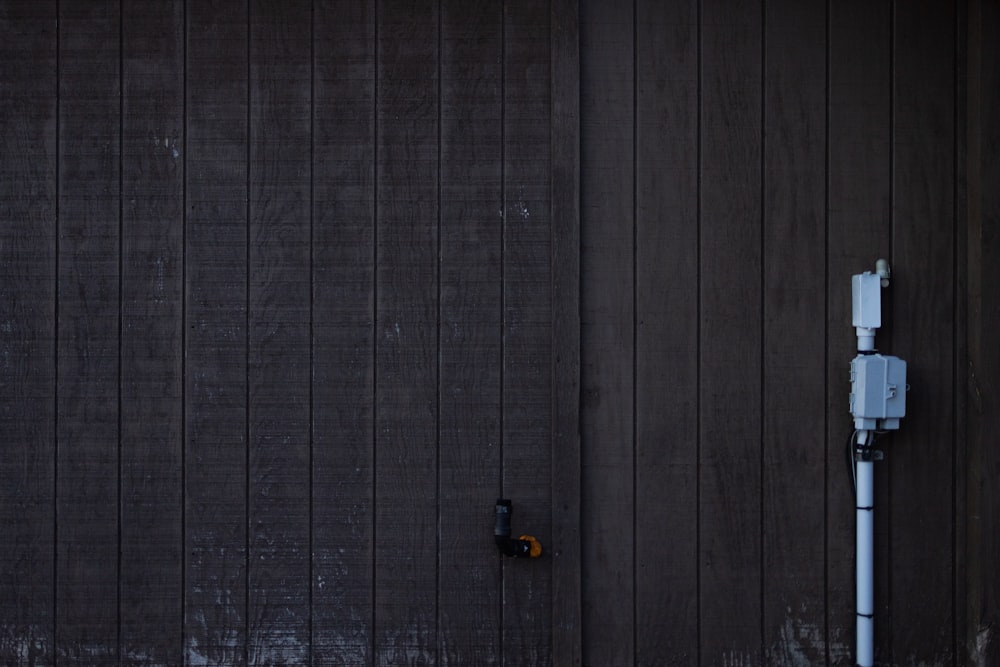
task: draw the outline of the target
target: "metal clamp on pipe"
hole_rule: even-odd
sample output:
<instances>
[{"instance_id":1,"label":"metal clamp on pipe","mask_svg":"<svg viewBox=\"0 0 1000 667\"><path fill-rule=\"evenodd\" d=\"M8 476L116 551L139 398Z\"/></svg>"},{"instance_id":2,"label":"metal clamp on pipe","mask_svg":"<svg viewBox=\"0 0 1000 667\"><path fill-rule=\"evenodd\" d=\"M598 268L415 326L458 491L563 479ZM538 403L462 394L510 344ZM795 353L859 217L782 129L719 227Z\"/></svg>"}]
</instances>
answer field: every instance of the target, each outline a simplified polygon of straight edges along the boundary
<instances>
[{"instance_id":1,"label":"metal clamp on pipe","mask_svg":"<svg viewBox=\"0 0 1000 667\"><path fill-rule=\"evenodd\" d=\"M511 539L511 524L512 504L509 499L500 498L496 501L495 512L495 527L494 532L496 544L501 553L509 557L525 557L536 558L542 555L542 545L535 537L528 535L522 535L515 539Z\"/></svg>"}]
</instances>

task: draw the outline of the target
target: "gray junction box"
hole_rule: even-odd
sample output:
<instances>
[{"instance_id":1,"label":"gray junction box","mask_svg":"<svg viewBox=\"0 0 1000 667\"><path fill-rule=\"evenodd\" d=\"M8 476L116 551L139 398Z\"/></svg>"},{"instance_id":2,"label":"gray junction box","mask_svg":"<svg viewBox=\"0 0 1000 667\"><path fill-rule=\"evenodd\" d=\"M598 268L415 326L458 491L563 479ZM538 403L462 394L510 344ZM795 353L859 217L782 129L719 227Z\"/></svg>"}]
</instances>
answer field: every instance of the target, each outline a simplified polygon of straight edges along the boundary
<instances>
[{"instance_id":1,"label":"gray junction box","mask_svg":"<svg viewBox=\"0 0 1000 667\"><path fill-rule=\"evenodd\" d=\"M905 416L906 382L906 362L894 356L886 356L877 354L857 355L851 362L851 380L850 409L855 421L855 430L895 430L899 428L899 419Z\"/></svg>"}]
</instances>

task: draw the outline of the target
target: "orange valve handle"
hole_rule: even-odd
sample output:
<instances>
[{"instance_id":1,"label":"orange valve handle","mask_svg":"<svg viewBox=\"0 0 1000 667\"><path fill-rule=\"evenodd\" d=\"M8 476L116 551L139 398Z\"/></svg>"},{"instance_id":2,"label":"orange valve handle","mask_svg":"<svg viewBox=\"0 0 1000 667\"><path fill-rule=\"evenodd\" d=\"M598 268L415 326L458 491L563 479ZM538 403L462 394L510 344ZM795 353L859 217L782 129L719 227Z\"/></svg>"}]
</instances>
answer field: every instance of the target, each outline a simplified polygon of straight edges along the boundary
<instances>
[{"instance_id":1,"label":"orange valve handle","mask_svg":"<svg viewBox=\"0 0 1000 667\"><path fill-rule=\"evenodd\" d=\"M527 543L529 546L528 556L532 558L539 558L542 554L542 545L535 537L528 535L522 535L518 538L521 543Z\"/></svg>"}]
</instances>

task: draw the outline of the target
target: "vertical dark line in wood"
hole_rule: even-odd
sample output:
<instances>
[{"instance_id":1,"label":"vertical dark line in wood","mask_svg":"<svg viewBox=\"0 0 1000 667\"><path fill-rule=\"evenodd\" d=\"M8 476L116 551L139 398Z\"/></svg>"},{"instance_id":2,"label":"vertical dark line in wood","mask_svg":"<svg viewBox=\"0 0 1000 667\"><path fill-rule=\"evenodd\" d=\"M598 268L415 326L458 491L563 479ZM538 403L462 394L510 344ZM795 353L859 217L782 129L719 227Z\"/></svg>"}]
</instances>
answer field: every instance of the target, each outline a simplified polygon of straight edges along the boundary
<instances>
[{"instance_id":1,"label":"vertical dark line in wood","mask_svg":"<svg viewBox=\"0 0 1000 667\"><path fill-rule=\"evenodd\" d=\"M638 90L639 84L638 61L638 2L633 0L632 13L632 148L632 286L632 329L631 390L632 394L631 409L631 445L632 449L631 476L631 527L632 531L631 548L632 660L635 662L639 647L637 577L637 526L638 484L637 467L638 445L638 333L638 310L639 306L638 291L638 149Z\"/></svg>"},{"instance_id":2,"label":"vertical dark line in wood","mask_svg":"<svg viewBox=\"0 0 1000 667\"><path fill-rule=\"evenodd\" d=\"M824 51L825 55L824 148L824 278L824 316L826 324L824 328L824 370L825 406L831 405L829 369L830 365L830 330L831 312L829 295L831 286L829 253L830 243L830 130L831 76L831 0L827 0L825 7L825 29L826 43ZM824 486L823 495L823 518L824 522L823 539L824 624L823 629L825 661L827 665L831 664L829 597L830 584L829 567L829 465L824 464L823 469ZM824 409L824 462L830 462L830 409Z\"/></svg>"},{"instance_id":3,"label":"vertical dark line in wood","mask_svg":"<svg viewBox=\"0 0 1000 667\"><path fill-rule=\"evenodd\" d=\"M767 393L766 376L767 361L765 352L767 348L766 303L767 287L765 277L765 268L767 260L766 226L765 222L767 202L766 183L766 153L767 93L766 89L767 55L767 19L766 0L761 0L760 81L760 140L759 163L760 174L759 229L759 250L761 259L758 278L760 291L759 302L759 325L760 346L758 351L760 372L759 385L759 426L758 461L760 485L758 489L758 525L760 545L759 576L759 611L758 615L760 639L760 655L762 660L766 654L765 647L766 627L765 604L766 573L765 569L767 544L765 537L765 520L766 514L764 485L767 479L765 470L764 441L767 420L763 418Z\"/></svg>"},{"instance_id":4,"label":"vertical dark line in wood","mask_svg":"<svg viewBox=\"0 0 1000 667\"><path fill-rule=\"evenodd\" d=\"M187 422L188 416L187 393L187 284L187 238L188 198L187 164L188 160L188 33L188 0L184 0L182 22L182 61L183 65L182 80L182 143L183 149L181 249L181 386L181 421L180 472L181 490L180 497L181 558L180 583L181 587L180 604L180 630L182 659L186 660L187 633L185 619L187 591L187 570L188 564L186 499L187 495Z\"/></svg>"},{"instance_id":5,"label":"vertical dark line in wood","mask_svg":"<svg viewBox=\"0 0 1000 667\"><path fill-rule=\"evenodd\" d=\"M505 481L504 468L504 442L505 438L504 403L506 339L506 305L505 272L507 214L506 205L507 201L506 176L506 61L507 57L506 42L506 27L507 7L506 0L501 1L501 27L500 130L500 179L501 227L499 257L500 269L500 341L501 345L499 377L500 385L499 435L500 483L499 496L503 498ZM504 644L500 642L501 652ZM501 612L501 628L503 619ZM504 664L501 657L500 665Z\"/></svg>"},{"instance_id":6,"label":"vertical dark line in wood","mask_svg":"<svg viewBox=\"0 0 1000 667\"><path fill-rule=\"evenodd\" d=\"M895 195L896 167L896 129L895 124L896 100L896 0L890 0L889 23L889 117L888 148L889 152L888 201L889 225L888 242L890 267L894 264L895 256L894 250L896 211ZM893 580L891 576L886 581L887 598L881 607L876 599L876 619L885 618L885 625L880 629L878 619L875 625L875 651L878 652L878 634L881 629L887 638L888 656L882 656L883 661L892 662L894 654L891 613L893 597ZM883 466L887 500L885 510L887 521L885 550L887 561L891 563L893 555L892 488L892 475L890 466ZM893 330L890 323L888 332L891 346ZM889 613L879 614L879 608L887 609Z\"/></svg>"},{"instance_id":7,"label":"vertical dark line in wood","mask_svg":"<svg viewBox=\"0 0 1000 667\"><path fill-rule=\"evenodd\" d=\"M52 657L54 665L58 665L58 647L59 643L58 630L58 548L59 528L58 523L59 437L59 324L60 304L59 300L60 252L60 213L61 171L60 161L61 151L61 102L60 98L61 76L61 1L56 0L55 5L56 19L55 42L56 53L55 64L55 183L54 210L55 215L54 244L54 276L53 321L54 325L52 347L53 361L53 459L52 506L53 510L52 575L52 626L53 630Z\"/></svg>"},{"instance_id":8,"label":"vertical dark line in wood","mask_svg":"<svg viewBox=\"0 0 1000 667\"><path fill-rule=\"evenodd\" d=\"M117 297L118 301L117 382L117 474L116 501L117 509L116 618L116 641L118 661L121 665L123 648L121 627L122 623L122 560L123 544L122 540L123 518L122 489L122 395L123 341L124 317L123 308L124 296L123 275L124 271L123 250L124 218L124 42L124 15L123 0L119 0L118 16L119 24L118 74L119 118L118 131L119 135L118 154L118 269Z\"/></svg>"},{"instance_id":9,"label":"vertical dark line in wood","mask_svg":"<svg viewBox=\"0 0 1000 667\"><path fill-rule=\"evenodd\" d=\"M889 241L890 262L894 259L893 250L895 227L895 170L896 164L895 137L896 77L896 0L890 0L889 37L889 140L889 219L890 226Z\"/></svg>"},{"instance_id":10,"label":"vertical dark line in wood","mask_svg":"<svg viewBox=\"0 0 1000 667\"><path fill-rule=\"evenodd\" d=\"M961 557L959 547L960 523L965 521L959 514L960 504L959 496L966 486L959 483L959 459L965 460L966 437L962 430L963 389L965 384L961 383L964 340L965 322L962 296L968 285L961 272L961 268L964 264L963 219L961 204L962 161L960 136L964 136L964 124L961 120L961 111L966 108L962 101L964 74L962 70L963 56L963 40L961 30L961 5L956 2L953 18L954 52L953 75L952 207L954 221L953 236L953 276L952 373L951 379L953 399L952 430L955 446L951 459L952 465L952 536L951 574L952 588L952 664L959 664L961 652L959 646L961 611L959 596L962 590L957 574L959 570Z\"/></svg>"},{"instance_id":11,"label":"vertical dark line in wood","mask_svg":"<svg viewBox=\"0 0 1000 667\"><path fill-rule=\"evenodd\" d=\"M315 278L314 267L315 248L314 244L315 208L315 65L316 58L315 39L315 0L310 3L310 70L309 123L309 310L308 335L309 339L308 426L308 591L308 664L312 665L314 661L314 579L314 420L315 408L314 404L315 348Z\"/></svg>"},{"instance_id":12,"label":"vertical dark line in wood","mask_svg":"<svg viewBox=\"0 0 1000 667\"><path fill-rule=\"evenodd\" d=\"M250 454L251 428L250 364L251 360L251 225L253 206L251 196L252 98L253 90L252 67L252 0L246 0L246 78L247 84L246 105L245 152L245 254L244 258L245 278L244 308L245 316L244 345L244 522L245 529L243 562L244 568L243 624L244 635L242 648L244 665L249 665L251 632L250 609L251 588L250 573L250 550L252 527L250 514L251 498L251 458Z\"/></svg>"},{"instance_id":13,"label":"vertical dark line in wood","mask_svg":"<svg viewBox=\"0 0 1000 667\"><path fill-rule=\"evenodd\" d=\"M701 408L702 383L701 378L701 359L702 355L701 336L702 304L701 300L702 286L701 264L702 254L702 126L703 74L702 11L702 0L698 0L696 10L697 54L696 171L696 223L698 228L696 234L696 266L700 268L696 271L695 284L696 295L695 350L697 360L695 378L695 465L696 469L695 492L695 542L696 610L697 616L696 629L696 665L702 665L701 533L701 435L702 431Z\"/></svg>"},{"instance_id":14,"label":"vertical dark line in wood","mask_svg":"<svg viewBox=\"0 0 1000 667\"><path fill-rule=\"evenodd\" d=\"M377 600L378 532L377 491L378 475L378 384L379 374L378 362L379 350L378 317L379 273L378 269L379 217L379 124L378 120L379 106L380 36L379 25L379 0L374 0L373 17L373 57L372 80L373 89L372 116L372 305L371 317L372 337L372 399L371 509L372 534L371 541L371 621L368 642L368 655L372 665L375 660L375 633L377 617Z\"/></svg>"},{"instance_id":15,"label":"vertical dark line in wood","mask_svg":"<svg viewBox=\"0 0 1000 667\"><path fill-rule=\"evenodd\" d=\"M435 505L436 509L435 522L435 636L431 645L440 649L441 607L440 603L441 591L441 471L441 403L442 399L441 380L442 355L441 332L442 309L441 305L442 223L442 180L441 176L442 158L442 31L443 24L442 13L442 1L437 1L437 47L436 70L437 81L436 100L437 110L436 127L437 133L436 180L436 253L435 272L436 294L436 350L435 383L436 387L435 426Z\"/></svg>"},{"instance_id":16,"label":"vertical dark line in wood","mask_svg":"<svg viewBox=\"0 0 1000 667\"><path fill-rule=\"evenodd\" d=\"M499 435L498 439L499 455L499 486L498 497L504 497L505 473L504 447L506 430L505 426L506 336L506 239L507 219L506 120L506 73L507 55L506 42L507 34L506 30L507 4L506 0L501 0L500 77L500 231L499 254L500 336L499 365ZM504 631L506 627L504 591L505 569L501 555L499 565L499 594L498 665L505 665L505 652Z\"/></svg>"}]
</instances>

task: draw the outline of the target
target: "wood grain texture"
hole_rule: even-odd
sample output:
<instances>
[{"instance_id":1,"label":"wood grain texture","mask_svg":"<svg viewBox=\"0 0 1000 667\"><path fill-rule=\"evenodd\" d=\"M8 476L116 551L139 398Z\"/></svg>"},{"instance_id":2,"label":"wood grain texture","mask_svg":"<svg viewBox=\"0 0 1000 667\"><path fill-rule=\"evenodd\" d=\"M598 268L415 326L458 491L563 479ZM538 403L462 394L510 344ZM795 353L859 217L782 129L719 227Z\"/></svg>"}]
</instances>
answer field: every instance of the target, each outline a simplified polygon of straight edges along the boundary
<instances>
[{"instance_id":1,"label":"wood grain texture","mask_svg":"<svg viewBox=\"0 0 1000 667\"><path fill-rule=\"evenodd\" d=\"M1000 283L1000 267L992 260L1000 249L1000 191L991 185L1000 182L1000 164L995 157L1000 149L1000 61L996 41L992 36L1000 26L1000 7L988 2L969 2L967 55L968 73L966 100L968 111L965 143L967 176L965 198L968 223L967 248L967 301L968 363L963 385L957 389L967 397L967 453L964 478L965 518L964 544L958 543L966 565L958 573L965 592L964 626L959 625L957 664L993 664L1000 660L1000 642L996 641L993 628L1000 626L1000 589L995 562L1000 549L1000 515L995 498L995 481L1000 462L995 435L1000 429L1000 399L998 392L1000 357L993 333L1000 329L1000 293L993 287Z\"/></svg>"},{"instance_id":2,"label":"wood grain texture","mask_svg":"<svg viewBox=\"0 0 1000 667\"><path fill-rule=\"evenodd\" d=\"M4 454L0 459L0 529L5 546L0 552L0 664L20 666L51 663L54 659L54 531L56 375L55 345L56 325L56 171L57 47L55 3L27 1L0 5L0 34L5 35L0 52L0 125L0 235L0 427L4 435Z\"/></svg>"},{"instance_id":3,"label":"wood grain texture","mask_svg":"<svg viewBox=\"0 0 1000 667\"><path fill-rule=\"evenodd\" d=\"M825 274L820 269L826 262L826 4L822 2L777 2L768 3L765 14L763 235L764 241L763 360L763 412L762 525L764 662L768 664L822 664L826 659L825 487L826 337Z\"/></svg>"},{"instance_id":4,"label":"wood grain texture","mask_svg":"<svg viewBox=\"0 0 1000 667\"><path fill-rule=\"evenodd\" d=\"M122 230L121 454L121 590L120 641L122 664L180 664L182 660L183 488L182 484L183 366L183 200L184 173L183 76L184 3L141 2L123 4Z\"/></svg>"},{"instance_id":5,"label":"wood grain texture","mask_svg":"<svg viewBox=\"0 0 1000 667\"><path fill-rule=\"evenodd\" d=\"M698 13L697 3L662 3L651 0L636 3L636 201L635 286L636 312L635 429L635 619L636 665L695 665L698 654L697 398L698 368Z\"/></svg>"},{"instance_id":6,"label":"wood grain texture","mask_svg":"<svg viewBox=\"0 0 1000 667\"><path fill-rule=\"evenodd\" d=\"M580 507L581 495L580 452L580 148L579 3L568 0L554 0L550 5L551 100L550 113L550 203L552 252L552 386L551 445L552 533L549 550L552 561L552 664L575 666L582 662L582 601Z\"/></svg>"},{"instance_id":7,"label":"wood grain texture","mask_svg":"<svg viewBox=\"0 0 1000 667\"><path fill-rule=\"evenodd\" d=\"M582 377L585 409L582 421L582 482L586 490L581 500L581 525L583 534L584 660L588 665L634 663L635 587L635 383L635 203L634 14L606 3L592 3L581 10L581 114L582 165L581 184L581 313Z\"/></svg>"},{"instance_id":8,"label":"wood grain texture","mask_svg":"<svg viewBox=\"0 0 1000 667\"><path fill-rule=\"evenodd\" d=\"M376 204L377 232L376 352L375 551L375 664L432 662L437 648L438 525L438 373L439 133L439 11L400 1L379 2L377 17Z\"/></svg>"},{"instance_id":9,"label":"wood grain texture","mask_svg":"<svg viewBox=\"0 0 1000 667\"><path fill-rule=\"evenodd\" d=\"M761 77L762 11L759 1L714 3L702 7L702 46L700 255L699 410L700 641L702 662L756 663L760 661L761 629L761 390L762 270Z\"/></svg>"},{"instance_id":10,"label":"wood grain texture","mask_svg":"<svg viewBox=\"0 0 1000 667\"><path fill-rule=\"evenodd\" d=\"M953 475L954 479L952 513L954 522L952 579L954 612L952 636L955 660L959 665L968 662L965 639L971 626L965 601L969 599L968 583L970 570L967 550L969 522L960 518L970 515L968 506L969 416L968 370L970 366L970 344L969 285L970 281L968 240L971 224L968 212L969 155L968 138L973 106L969 103L970 73L970 42L974 40L969 29L969 15L976 9L965 2L955 8L955 98L954 148L955 294L953 341L953 381L954 403L953 435L954 441Z\"/></svg>"},{"instance_id":11,"label":"wood grain texture","mask_svg":"<svg viewBox=\"0 0 1000 667\"><path fill-rule=\"evenodd\" d=\"M951 3L930 3L922 7L895 4L893 52L893 274L890 309L882 308L892 325L889 351L907 360L907 415L898 435L891 438L888 464L891 472L890 503L890 602L892 613L890 660L907 664L956 664L953 650L954 594L953 565L954 428L955 217L955 6Z\"/></svg>"},{"instance_id":12,"label":"wood grain texture","mask_svg":"<svg viewBox=\"0 0 1000 667\"><path fill-rule=\"evenodd\" d=\"M56 573L56 648L59 664L91 664L118 658L120 347L120 52L119 3L102 2L79 6L61 6L59 20L59 192L58 321L58 397L56 514L57 518Z\"/></svg>"},{"instance_id":13,"label":"wood grain texture","mask_svg":"<svg viewBox=\"0 0 1000 667\"><path fill-rule=\"evenodd\" d=\"M829 21L828 160L827 335L828 339L827 390L827 627L828 661L835 665L853 665L855 637L855 505L845 443L853 430L846 397L850 389L849 363L856 354L856 337L851 322L850 276L872 268L877 257L890 257L890 61L891 28L888 3L857 2L831 4ZM876 642L880 652L885 646L888 597L886 559L876 558ZM887 546L887 466L876 466L876 551Z\"/></svg>"},{"instance_id":14,"label":"wood grain texture","mask_svg":"<svg viewBox=\"0 0 1000 667\"><path fill-rule=\"evenodd\" d=\"M185 505L185 662L192 663L246 665L247 655L247 540L248 294L248 174L248 19L246 2L189 3L187 8L186 163L185 260L186 270Z\"/></svg>"},{"instance_id":15,"label":"wood grain texture","mask_svg":"<svg viewBox=\"0 0 1000 667\"><path fill-rule=\"evenodd\" d=\"M312 657L315 665L369 665L373 658L373 599L374 471L373 467L375 230L374 217L375 101L375 4L337 1L317 2L314 8L313 187L313 466L313 522Z\"/></svg>"},{"instance_id":16,"label":"wood grain texture","mask_svg":"<svg viewBox=\"0 0 1000 667\"><path fill-rule=\"evenodd\" d=\"M440 463L439 629L437 658L442 664L497 664L500 658L500 562L489 534L493 501L500 488L501 404L501 302L502 206L501 97L502 7L490 1L447 0L441 4L440 225L439 459Z\"/></svg>"},{"instance_id":17,"label":"wood grain texture","mask_svg":"<svg viewBox=\"0 0 1000 667\"><path fill-rule=\"evenodd\" d=\"M517 535L532 534L546 547L551 533L551 371L552 367L550 181L550 88L549 9L546 4L519 0L509 0L504 4L503 53L503 279L503 363L502 495L513 500L513 529ZM502 638L504 664L519 665L546 664L551 661L551 570L543 560L504 560Z\"/></svg>"},{"instance_id":18,"label":"wood grain texture","mask_svg":"<svg viewBox=\"0 0 1000 667\"><path fill-rule=\"evenodd\" d=\"M310 228L312 44L309 39L312 7L307 0L281 3L250 2L250 74L248 304L250 321L248 359L248 483L248 664L304 664L309 661L311 637L310 612L310 427L311 299Z\"/></svg>"}]
</instances>

